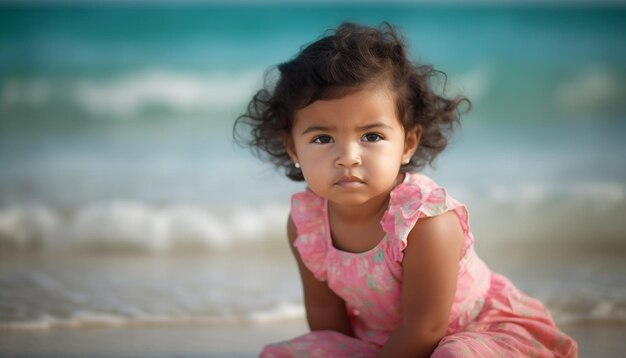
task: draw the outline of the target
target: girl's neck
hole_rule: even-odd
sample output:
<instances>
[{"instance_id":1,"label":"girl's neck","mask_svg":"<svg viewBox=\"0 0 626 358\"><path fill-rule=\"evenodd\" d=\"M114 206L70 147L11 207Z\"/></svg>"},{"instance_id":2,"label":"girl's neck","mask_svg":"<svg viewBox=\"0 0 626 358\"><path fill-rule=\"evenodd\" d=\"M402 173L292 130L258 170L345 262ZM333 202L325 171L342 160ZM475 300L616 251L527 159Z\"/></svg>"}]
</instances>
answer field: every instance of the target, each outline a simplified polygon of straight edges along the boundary
<instances>
[{"instance_id":1,"label":"girl's neck","mask_svg":"<svg viewBox=\"0 0 626 358\"><path fill-rule=\"evenodd\" d=\"M367 202L356 207L352 206L341 206L329 201L328 206L329 216L342 221L347 224L356 225L369 222L373 220L377 222L381 220L384 213L387 210L391 191L404 180L405 174L400 173L396 179L395 183L388 191L378 196L373 198Z\"/></svg>"},{"instance_id":2,"label":"girl's neck","mask_svg":"<svg viewBox=\"0 0 626 358\"><path fill-rule=\"evenodd\" d=\"M390 195L391 191L402 181L403 176L399 176L394 185L389 190L361 205L355 206L341 206L329 201L328 204L328 215L330 234L333 246L338 249L346 252L361 253L371 250L378 245L385 235L380 222L389 205Z\"/></svg>"},{"instance_id":3,"label":"girl's neck","mask_svg":"<svg viewBox=\"0 0 626 358\"><path fill-rule=\"evenodd\" d=\"M338 205L330 201L328 203L328 213L330 217L350 225L357 225L363 223L370 222L372 219L377 220L381 219L388 206L390 191L378 197L373 198L366 203L356 206L346 206Z\"/></svg>"}]
</instances>

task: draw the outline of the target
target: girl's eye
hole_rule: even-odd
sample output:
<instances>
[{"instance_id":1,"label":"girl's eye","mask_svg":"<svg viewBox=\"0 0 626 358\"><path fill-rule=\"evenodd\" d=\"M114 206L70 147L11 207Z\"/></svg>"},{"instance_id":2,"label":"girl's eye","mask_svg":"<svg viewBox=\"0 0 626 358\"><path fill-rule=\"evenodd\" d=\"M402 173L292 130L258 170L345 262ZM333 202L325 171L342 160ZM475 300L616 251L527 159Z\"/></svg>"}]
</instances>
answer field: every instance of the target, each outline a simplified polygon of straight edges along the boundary
<instances>
[{"instance_id":1,"label":"girl's eye","mask_svg":"<svg viewBox=\"0 0 626 358\"><path fill-rule=\"evenodd\" d=\"M333 142L332 138L329 136L325 135L321 135L314 138L313 143L321 144L325 144Z\"/></svg>"},{"instance_id":2,"label":"girl's eye","mask_svg":"<svg viewBox=\"0 0 626 358\"><path fill-rule=\"evenodd\" d=\"M363 140L367 142L377 142L383 139L382 136L376 133L368 133L363 136Z\"/></svg>"}]
</instances>

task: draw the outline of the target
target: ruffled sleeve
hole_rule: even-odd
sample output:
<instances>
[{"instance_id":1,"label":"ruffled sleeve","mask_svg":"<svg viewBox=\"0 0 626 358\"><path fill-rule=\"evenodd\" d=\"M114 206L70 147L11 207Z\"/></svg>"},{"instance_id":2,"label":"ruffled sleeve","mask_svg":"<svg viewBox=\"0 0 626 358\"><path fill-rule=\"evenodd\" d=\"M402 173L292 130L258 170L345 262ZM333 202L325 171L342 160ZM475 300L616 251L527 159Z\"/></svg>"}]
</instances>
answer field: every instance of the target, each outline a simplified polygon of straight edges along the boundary
<instances>
[{"instance_id":1,"label":"ruffled sleeve","mask_svg":"<svg viewBox=\"0 0 626 358\"><path fill-rule=\"evenodd\" d=\"M460 219L465 236L465 241L462 258L473 241L469 229L467 211L463 205L448 195L447 191L425 176L418 174L406 174L409 176L405 182L397 186L391 193L389 208L382 218L381 223L383 229L388 235L392 242L390 255L397 261L402 261L403 251L407 245L407 238L410 232L420 218L437 216L454 209Z\"/></svg>"},{"instance_id":2,"label":"ruffled sleeve","mask_svg":"<svg viewBox=\"0 0 626 358\"><path fill-rule=\"evenodd\" d=\"M305 265L313 274L319 280L326 281L327 277L326 261L327 257L327 247L324 218L325 200L308 190L304 192L297 193L292 196L291 209L291 217L297 229L297 237L293 245L298 251Z\"/></svg>"}]
</instances>

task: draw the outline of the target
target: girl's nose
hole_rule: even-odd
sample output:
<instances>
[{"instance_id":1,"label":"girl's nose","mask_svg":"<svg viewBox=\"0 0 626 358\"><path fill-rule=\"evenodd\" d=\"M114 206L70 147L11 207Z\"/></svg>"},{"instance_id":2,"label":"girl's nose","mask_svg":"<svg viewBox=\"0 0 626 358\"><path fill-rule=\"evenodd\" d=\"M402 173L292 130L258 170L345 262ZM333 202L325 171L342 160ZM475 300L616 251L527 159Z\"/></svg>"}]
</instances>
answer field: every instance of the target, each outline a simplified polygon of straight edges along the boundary
<instances>
[{"instance_id":1,"label":"girl's nose","mask_svg":"<svg viewBox=\"0 0 626 358\"><path fill-rule=\"evenodd\" d=\"M358 147L358 145L350 143L342 146L335 162L335 167L349 167L360 166L362 162Z\"/></svg>"}]
</instances>

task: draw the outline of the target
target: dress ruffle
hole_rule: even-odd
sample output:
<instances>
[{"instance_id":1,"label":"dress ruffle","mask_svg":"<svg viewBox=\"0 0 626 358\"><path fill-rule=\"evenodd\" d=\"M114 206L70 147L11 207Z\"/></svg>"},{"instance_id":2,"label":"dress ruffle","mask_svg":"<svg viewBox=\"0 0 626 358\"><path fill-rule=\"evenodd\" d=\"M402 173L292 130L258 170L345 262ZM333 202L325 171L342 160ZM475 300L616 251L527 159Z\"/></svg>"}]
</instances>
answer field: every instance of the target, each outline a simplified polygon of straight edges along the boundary
<instances>
[{"instance_id":1,"label":"dress ruffle","mask_svg":"<svg viewBox=\"0 0 626 358\"><path fill-rule=\"evenodd\" d=\"M321 281L327 281L327 267L326 263L328 250L324 227L325 226L324 217L325 207L326 201L309 190L292 195L291 216L297 229L297 238L293 244L298 250L304 263L317 279Z\"/></svg>"},{"instance_id":2,"label":"dress ruffle","mask_svg":"<svg viewBox=\"0 0 626 358\"><path fill-rule=\"evenodd\" d=\"M404 183L400 184L391 192L389 207L381 221L382 228L389 236L390 240L396 243L396 250L392 250L392 254L397 261L402 261L403 251L406 247L408 235L419 219L423 217L433 217L454 210L458 215L466 237L461 257L463 257L473 242L473 238L469 230L467 211L463 205L450 197L445 189L436 185L426 177L418 174L414 174L407 177Z\"/></svg>"}]
</instances>

